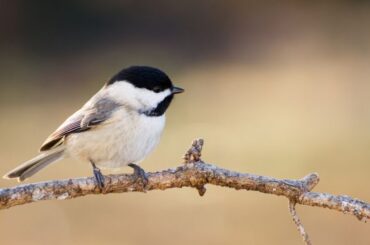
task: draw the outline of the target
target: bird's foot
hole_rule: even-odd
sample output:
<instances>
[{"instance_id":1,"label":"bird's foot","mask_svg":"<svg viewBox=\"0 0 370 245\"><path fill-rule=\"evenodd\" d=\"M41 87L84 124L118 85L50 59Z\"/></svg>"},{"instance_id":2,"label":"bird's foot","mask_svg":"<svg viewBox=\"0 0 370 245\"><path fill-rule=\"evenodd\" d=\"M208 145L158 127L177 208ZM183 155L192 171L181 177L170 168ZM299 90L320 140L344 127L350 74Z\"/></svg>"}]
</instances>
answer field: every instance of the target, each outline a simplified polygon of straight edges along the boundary
<instances>
[{"instance_id":1,"label":"bird's foot","mask_svg":"<svg viewBox=\"0 0 370 245\"><path fill-rule=\"evenodd\" d=\"M135 170L134 171L133 175L135 176L136 180L140 180L142 182L144 189L145 189L148 183L148 179L146 174L144 170L139 166L135 164L131 163L127 165Z\"/></svg>"},{"instance_id":2,"label":"bird's foot","mask_svg":"<svg viewBox=\"0 0 370 245\"><path fill-rule=\"evenodd\" d=\"M95 163L91 162L93 169L94 176L98 186L100 190L103 190L104 186L104 176L101 172L101 170L97 167L96 167Z\"/></svg>"}]
</instances>

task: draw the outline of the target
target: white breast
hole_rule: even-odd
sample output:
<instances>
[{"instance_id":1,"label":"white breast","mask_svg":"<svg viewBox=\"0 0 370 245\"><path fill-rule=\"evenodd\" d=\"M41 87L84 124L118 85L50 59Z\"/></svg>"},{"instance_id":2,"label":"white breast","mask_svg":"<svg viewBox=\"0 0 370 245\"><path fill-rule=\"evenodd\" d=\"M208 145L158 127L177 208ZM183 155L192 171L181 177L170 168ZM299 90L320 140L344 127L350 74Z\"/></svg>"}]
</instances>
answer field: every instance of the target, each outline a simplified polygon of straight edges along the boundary
<instances>
[{"instance_id":1,"label":"white breast","mask_svg":"<svg viewBox=\"0 0 370 245\"><path fill-rule=\"evenodd\" d=\"M71 135L67 137L65 144L67 154L78 159L86 161L92 160L98 166L104 168L118 168L126 165L130 163L137 163L144 159L155 147L159 142L165 123L165 115L158 117L150 117L134 112L129 112L123 107L113 113L111 118L102 124L88 131Z\"/></svg>"}]
</instances>

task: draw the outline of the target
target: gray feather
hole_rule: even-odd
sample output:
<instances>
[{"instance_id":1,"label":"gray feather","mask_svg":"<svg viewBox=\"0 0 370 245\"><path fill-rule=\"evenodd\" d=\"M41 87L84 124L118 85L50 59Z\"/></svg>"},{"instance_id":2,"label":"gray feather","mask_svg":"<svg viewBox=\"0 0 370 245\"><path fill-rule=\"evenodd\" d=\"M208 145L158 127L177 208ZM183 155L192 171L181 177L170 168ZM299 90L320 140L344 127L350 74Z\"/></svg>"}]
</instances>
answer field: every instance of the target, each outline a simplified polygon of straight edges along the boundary
<instances>
[{"instance_id":1,"label":"gray feather","mask_svg":"<svg viewBox=\"0 0 370 245\"><path fill-rule=\"evenodd\" d=\"M110 99L106 98L102 98L96 102L92 108L89 108L84 111L84 116L81 121L81 125L80 123L81 128L86 128L92 125L95 125L100 123L103 122L108 119L111 115L120 105L114 101Z\"/></svg>"},{"instance_id":2,"label":"gray feather","mask_svg":"<svg viewBox=\"0 0 370 245\"><path fill-rule=\"evenodd\" d=\"M110 118L111 115L120 105L114 101L106 98L94 98L94 100L86 105L71 116L53 133L48 137L41 147L40 151L47 151L52 149L61 145L66 137L70 134L76 133L80 133L91 129L91 127L98 125L103 122Z\"/></svg>"},{"instance_id":3,"label":"gray feather","mask_svg":"<svg viewBox=\"0 0 370 245\"><path fill-rule=\"evenodd\" d=\"M26 162L11 171L4 176L4 178L18 178L19 181L22 181L28 178L36 173L48 165L56 161L61 159L63 156L64 151L64 147L60 147L55 149L45 152Z\"/></svg>"}]
</instances>

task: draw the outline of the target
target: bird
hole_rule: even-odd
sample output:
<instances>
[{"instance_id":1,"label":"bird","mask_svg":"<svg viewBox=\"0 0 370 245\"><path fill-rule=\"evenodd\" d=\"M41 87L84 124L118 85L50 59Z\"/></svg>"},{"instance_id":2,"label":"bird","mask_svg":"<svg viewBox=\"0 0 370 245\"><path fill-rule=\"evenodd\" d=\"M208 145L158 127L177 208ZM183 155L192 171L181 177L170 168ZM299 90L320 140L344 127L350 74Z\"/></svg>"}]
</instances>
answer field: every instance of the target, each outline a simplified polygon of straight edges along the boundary
<instances>
[{"instance_id":1,"label":"bird","mask_svg":"<svg viewBox=\"0 0 370 245\"><path fill-rule=\"evenodd\" d=\"M67 158L73 158L91 164L96 183L100 189L104 188L104 176L100 169L114 169L126 166L133 168L135 177L147 184L148 180L145 172L138 164L151 153L158 144L165 126L165 114L175 95L184 92L184 89L174 86L169 76L160 69L149 66L131 66L121 70L105 83L103 87L78 110L65 120L43 143L37 156L17 167L4 175L5 180L15 178L22 181L32 176L51 163Z\"/></svg>"}]
</instances>

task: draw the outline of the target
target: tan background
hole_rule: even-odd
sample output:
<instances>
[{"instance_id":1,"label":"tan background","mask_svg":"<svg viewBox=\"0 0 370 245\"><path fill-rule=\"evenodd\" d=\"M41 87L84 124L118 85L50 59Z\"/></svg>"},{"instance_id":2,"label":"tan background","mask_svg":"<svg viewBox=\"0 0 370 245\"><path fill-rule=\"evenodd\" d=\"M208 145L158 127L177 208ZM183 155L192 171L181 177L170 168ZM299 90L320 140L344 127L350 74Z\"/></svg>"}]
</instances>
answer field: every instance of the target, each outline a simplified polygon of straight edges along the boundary
<instances>
[{"instance_id":1,"label":"tan background","mask_svg":"<svg viewBox=\"0 0 370 245\"><path fill-rule=\"evenodd\" d=\"M193 138L201 137L205 139L204 159L225 168L282 178L300 178L310 172L319 172L321 181L314 191L346 194L370 201L370 137L370 5L365 1L322 1L318 4L289 1L283 3L248 1L189 1L178 3L137 3L133 1L80 1L49 2L39 1L1 1L0 80L0 174L4 173L36 154L40 144L64 119L99 89L109 77L123 67L132 64L147 64L163 68L177 84L187 91L176 99L167 113L168 123L159 148L142 165L148 172L176 166L181 163L181 157ZM50 201L17 207L0 212L0 244L271 244L300 244L301 239L289 215L286 199L252 192L238 191L209 186L205 197L200 198L194 189L156 191L145 194L136 193L93 196L66 201ZM327 210L300 206L298 211L315 244L370 244L370 226L350 216ZM89 164L66 160L49 167L28 182L92 175ZM12 186L17 182L0 180L0 187Z\"/></svg>"}]
</instances>

